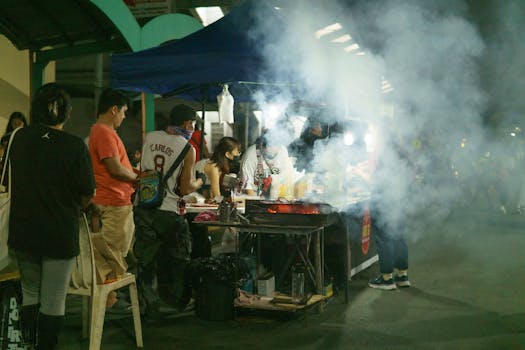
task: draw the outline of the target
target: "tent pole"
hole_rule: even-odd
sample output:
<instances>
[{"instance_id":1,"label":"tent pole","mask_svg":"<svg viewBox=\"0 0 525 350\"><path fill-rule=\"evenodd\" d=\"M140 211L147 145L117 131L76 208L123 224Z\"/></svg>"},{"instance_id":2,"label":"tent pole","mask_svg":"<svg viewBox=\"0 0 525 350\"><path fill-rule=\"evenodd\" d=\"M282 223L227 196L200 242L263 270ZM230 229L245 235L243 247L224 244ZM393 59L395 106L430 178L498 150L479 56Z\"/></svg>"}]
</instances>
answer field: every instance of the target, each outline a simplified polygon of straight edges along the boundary
<instances>
[{"instance_id":1,"label":"tent pole","mask_svg":"<svg viewBox=\"0 0 525 350\"><path fill-rule=\"evenodd\" d=\"M203 159L203 153L205 133L204 131L205 127L205 111L206 107L205 107L207 96L208 91L208 87L205 83L204 85L201 85L201 93L202 97L201 102L202 120L201 131L201 136L199 148L199 160Z\"/></svg>"},{"instance_id":2,"label":"tent pole","mask_svg":"<svg viewBox=\"0 0 525 350\"><path fill-rule=\"evenodd\" d=\"M144 92L141 92L141 129L142 140L142 144L144 144L145 137L146 131L146 96Z\"/></svg>"}]
</instances>

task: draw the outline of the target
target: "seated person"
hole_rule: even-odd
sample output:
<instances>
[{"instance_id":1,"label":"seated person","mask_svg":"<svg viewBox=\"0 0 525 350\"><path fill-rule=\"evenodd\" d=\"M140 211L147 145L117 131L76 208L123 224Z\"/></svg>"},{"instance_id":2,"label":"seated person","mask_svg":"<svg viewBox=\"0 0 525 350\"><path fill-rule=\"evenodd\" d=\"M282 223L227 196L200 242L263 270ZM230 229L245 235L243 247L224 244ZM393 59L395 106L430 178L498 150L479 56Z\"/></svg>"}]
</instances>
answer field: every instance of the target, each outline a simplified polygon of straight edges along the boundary
<instances>
[{"instance_id":1,"label":"seated person","mask_svg":"<svg viewBox=\"0 0 525 350\"><path fill-rule=\"evenodd\" d=\"M274 175L292 173L293 169L292 161L285 146L274 137L272 139L270 131L265 131L257 140L255 144L249 147L244 154L241 164L241 180L243 184L245 193L251 196L258 195L269 199L271 184L271 176Z\"/></svg>"},{"instance_id":2,"label":"seated person","mask_svg":"<svg viewBox=\"0 0 525 350\"><path fill-rule=\"evenodd\" d=\"M239 171L240 155L241 144L237 140L231 137L223 137L216 146L213 154L210 159L204 159L198 162L195 167L197 173L204 173L207 181L203 187L203 193L206 203L213 203L220 202L224 189L222 185L223 183L223 179L226 174L235 173Z\"/></svg>"}]
</instances>

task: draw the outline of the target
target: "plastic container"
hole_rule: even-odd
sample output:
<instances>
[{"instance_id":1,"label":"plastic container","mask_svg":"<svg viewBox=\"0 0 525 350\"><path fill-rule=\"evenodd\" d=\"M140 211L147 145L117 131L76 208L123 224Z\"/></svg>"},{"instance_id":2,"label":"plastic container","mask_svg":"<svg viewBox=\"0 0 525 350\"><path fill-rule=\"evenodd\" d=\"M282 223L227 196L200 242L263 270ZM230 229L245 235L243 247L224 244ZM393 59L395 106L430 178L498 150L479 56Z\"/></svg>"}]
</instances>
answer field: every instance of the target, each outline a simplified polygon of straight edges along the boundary
<instances>
[{"instance_id":1,"label":"plastic container","mask_svg":"<svg viewBox=\"0 0 525 350\"><path fill-rule=\"evenodd\" d=\"M305 296L304 290L305 282L305 277L304 268L300 265L295 265L292 271L292 282L291 286L292 286L291 298L293 303L303 303Z\"/></svg>"}]
</instances>

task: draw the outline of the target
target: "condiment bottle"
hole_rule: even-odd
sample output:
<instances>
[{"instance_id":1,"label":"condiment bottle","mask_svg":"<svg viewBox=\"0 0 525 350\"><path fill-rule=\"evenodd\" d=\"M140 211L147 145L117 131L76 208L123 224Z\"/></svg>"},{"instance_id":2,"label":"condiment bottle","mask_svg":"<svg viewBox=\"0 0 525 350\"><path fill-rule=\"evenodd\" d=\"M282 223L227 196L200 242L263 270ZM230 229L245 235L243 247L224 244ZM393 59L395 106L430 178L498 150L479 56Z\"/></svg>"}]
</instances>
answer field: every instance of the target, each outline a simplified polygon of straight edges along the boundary
<instances>
[{"instance_id":1,"label":"condiment bottle","mask_svg":"<svg viewBox=\"0 0 525 350\"><path fill-rule=\"evenodd\" d=\"M178 213L180 216L184 216L186 213L186 203L183 197L180 197L178 201Z\"/></svg>"}]
</instances>

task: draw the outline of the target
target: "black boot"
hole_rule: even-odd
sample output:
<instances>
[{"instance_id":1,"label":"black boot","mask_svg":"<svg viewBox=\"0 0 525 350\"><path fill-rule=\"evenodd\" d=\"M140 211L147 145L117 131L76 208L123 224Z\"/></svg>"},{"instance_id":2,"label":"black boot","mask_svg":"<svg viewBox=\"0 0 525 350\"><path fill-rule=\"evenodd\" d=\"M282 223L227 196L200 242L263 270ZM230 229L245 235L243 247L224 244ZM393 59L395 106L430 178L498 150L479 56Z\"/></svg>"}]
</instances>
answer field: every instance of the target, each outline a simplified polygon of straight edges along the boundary
<instances>
[{"instance_id":1,"label":"black boot","mask_svg":"<svg viewBox=\"0 0 525 350\"><path fill-rule=\"evenodd\" d=\"M36 350L53 350L56 348L58 341L58 336L62 327L64 316L53 316L39 313L38 325L37 342Z\"/></svg>"},{"instance_id":2,"label":"black boot","mask_svg":"<svg viewBox=\"0 0 525 350\"><path fill-rule=\"evenodd\" d=\"M38 316L39 304L32 305L22 306L21 311L21 317L22 335L24 343L28 349L33 349L36 343L36 334L37 322Z\"/></svg>"}]
</instances>

